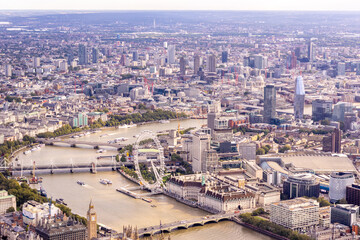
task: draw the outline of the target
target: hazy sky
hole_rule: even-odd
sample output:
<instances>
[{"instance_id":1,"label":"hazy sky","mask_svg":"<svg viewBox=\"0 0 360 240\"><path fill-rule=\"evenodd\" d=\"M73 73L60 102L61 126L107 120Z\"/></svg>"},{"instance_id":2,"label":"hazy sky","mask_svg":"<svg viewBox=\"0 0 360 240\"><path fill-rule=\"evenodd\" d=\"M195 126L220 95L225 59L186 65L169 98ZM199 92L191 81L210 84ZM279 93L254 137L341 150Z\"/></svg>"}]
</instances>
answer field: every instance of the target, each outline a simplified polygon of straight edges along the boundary
<instances>
[{"instance_id":1,"label":"hazy sky","mask_svg":"<svg viewBox=\"0 0 360 240\"><path fill-rule=\"evenodd\" d=\"M345 10L351 10L360 11L360 0L0 0L0 9L42 9L61 9L59 10L67 9L80 10L78 9L91 10L336 10L340 11Z\"/></svg>"}]
</instances>

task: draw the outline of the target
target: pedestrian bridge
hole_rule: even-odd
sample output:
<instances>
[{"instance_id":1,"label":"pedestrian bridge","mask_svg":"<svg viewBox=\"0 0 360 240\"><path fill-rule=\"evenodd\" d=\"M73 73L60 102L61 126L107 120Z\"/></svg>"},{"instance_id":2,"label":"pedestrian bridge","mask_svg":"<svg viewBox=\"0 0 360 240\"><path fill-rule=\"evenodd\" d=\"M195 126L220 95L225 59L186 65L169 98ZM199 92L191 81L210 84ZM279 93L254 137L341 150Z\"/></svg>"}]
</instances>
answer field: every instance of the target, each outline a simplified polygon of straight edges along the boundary
<instances>
[{"instance_id":1,"label":"pedestrian bridge","mask_svg":"<svg viewBox=\"0 0 360 240\"><path fill-rule=\"evenodd\" d=\"M232 220L232 216L233 217L239 214L230 213L232 214L225 214L211 215L199 218L188 220L178 221L166 224L161 224L156 226L152 226L139 229L138 230L139 237L144 237L162 233L169 233L176 230L182 229L186 229L197 226L203 226L206 224L213 223L217 223L221 221L230 220Z\"/></svg>"}]
</instances>

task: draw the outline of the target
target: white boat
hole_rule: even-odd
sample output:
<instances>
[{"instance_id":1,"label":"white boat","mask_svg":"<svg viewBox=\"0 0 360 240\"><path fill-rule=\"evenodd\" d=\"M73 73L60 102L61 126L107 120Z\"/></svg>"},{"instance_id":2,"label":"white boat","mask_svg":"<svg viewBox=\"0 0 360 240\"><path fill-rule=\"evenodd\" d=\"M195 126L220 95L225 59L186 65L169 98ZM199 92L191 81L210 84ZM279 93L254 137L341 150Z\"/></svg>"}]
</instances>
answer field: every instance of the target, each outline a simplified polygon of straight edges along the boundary
<instances>
[{"instance_id":1,"label":"white boat","mask_svg":"<svg viewBox=\"0 0 360 240\"><path fill-rule=\"evenodd\" d=\"M159 122L163 124L168 123L170 123L170 121L168 120L160 120Z\"/></svg>"},{"instance_id":2,"label":"white boat","mask_svg":"<svg viewBox=\"0 0 360 240\"><path fill-rule=\"evenodd\" d=\"M99 153L105 153L107 151L104 149L100 149L95 152Z\"/></svg>"},{"instance_id":3,"label":"white boat","mask_svg":"<svg viewBox=\"0 0 360 240\"><path fill-rule=\"evenodd\" d=\"M128 139L129 138L121 137L120 138L116 138L114 141L115 143L123 141L127 141Z\"/></svg>"},{"instance_id":4,"label":"white boat","mask_svg":"<svg viewBox=\"0 0 360 240\"><path fill-rule=\"evenodd\" d=\"M134 124L130 124L130 125L125 124L125 125L118 126L118 129L129 128L135 127L138 125Z\"/></svg>"},{"instance_id":5,"label":"white boat","mask_svg":"<svg viewBox=\"0 0 360 240\"><path fill-rule=\"evenodd\" d=\"M137 138L139 137L139 135L135 135L132 137Z\"/></svg>"},{"instance_id":6,"label":"white boat","mask_svg":"<svg viewBox=\"0 0 360 240\"><path fill-rule=\"evenodd\" d=\"M107 179L100 179L100 181L98 181L102 184L107 185L111 185L112 183L113 182Z\"/></svg>"},{"instance_id":7,"label":"white boat","mask_svg":"<svg viewBox=\"0 0 360 240\"><path fill-rule=\"evenodd\" d=\"M31 153L31 150L26 150L28 151L24 151L23 154L27 155Z\"/></svg>"},{"instance_id":8,"label":"white boat","mask_svg":"<svg viewBox=\"0 0 360 240\"><path fill-rule=\"evenodd\" d=\"M100 181L98 181L102 184L107 185L108 184L104 179L100 179Z\"/></svg>"},{"instance_id":9,"label":"white boat","mask_svg":"<svg viewBox=\"0 0 360 240\"><path fill-rule=\"evenodd\" d=\"M113 183L111 182L113 181L111 181L107 179L103 179L108 185Z\"/></svg>"},{"instance_id":10,"label":"white boat","mask_svg":"<svg viewBox=\"0 0 360 240\"><path fill-rule=\"evenodd\" d=\"M33 148L32 147L31 151L37 151L41 149L39 146L37 146Z\"/></svg>"}]
</instances>

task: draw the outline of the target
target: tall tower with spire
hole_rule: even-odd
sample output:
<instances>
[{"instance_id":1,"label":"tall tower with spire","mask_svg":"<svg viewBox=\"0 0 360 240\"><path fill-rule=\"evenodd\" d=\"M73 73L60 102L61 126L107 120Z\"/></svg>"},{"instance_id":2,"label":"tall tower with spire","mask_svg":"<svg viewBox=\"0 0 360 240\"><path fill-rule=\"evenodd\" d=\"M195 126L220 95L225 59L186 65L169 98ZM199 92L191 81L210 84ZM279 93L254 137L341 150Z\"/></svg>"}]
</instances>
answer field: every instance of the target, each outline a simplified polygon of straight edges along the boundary
<instances>
[{"instance_id":1,"label":"tall tower with spire","mask_svg":"<svg viewBox=\"0 0 360 240\"><path fill-rule=\"evenodd\" d=\"M91 199L89 206L89 208L87 212L87 239L90 240L94 238L97 238L97 215L95 211L94 206Z\"/></svg>"}]
</instances>

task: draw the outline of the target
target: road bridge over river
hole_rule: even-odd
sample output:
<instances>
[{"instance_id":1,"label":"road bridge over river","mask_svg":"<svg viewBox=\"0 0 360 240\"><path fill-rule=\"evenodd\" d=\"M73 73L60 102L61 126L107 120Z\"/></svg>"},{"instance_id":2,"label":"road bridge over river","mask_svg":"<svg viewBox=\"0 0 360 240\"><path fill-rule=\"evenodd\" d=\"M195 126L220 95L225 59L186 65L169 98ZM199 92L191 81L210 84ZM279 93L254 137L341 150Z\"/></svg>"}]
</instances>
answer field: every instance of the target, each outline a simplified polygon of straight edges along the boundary
<instances>
[{"instance_id":1,"label":"road bridge over river","mask_svg":"<svg viewBox=\"0 0 360 240\"><path fill-rule=\"evenodd\" d=\"M239 214L230 213L226 213L228 214L223 214L211 215L199 218L192 219L188 220L178 221L170 223L157 225L158 226L152 226L138 229L139 238L140 237L151 236L155 234L166 233L172 232L172 231L180 229L187 229L191 227L199 226L203 226L206 224L213 223L217 223L220 221L228 220L232 220L232 217L236 216Z\"/></svg>"}]
</instances>

